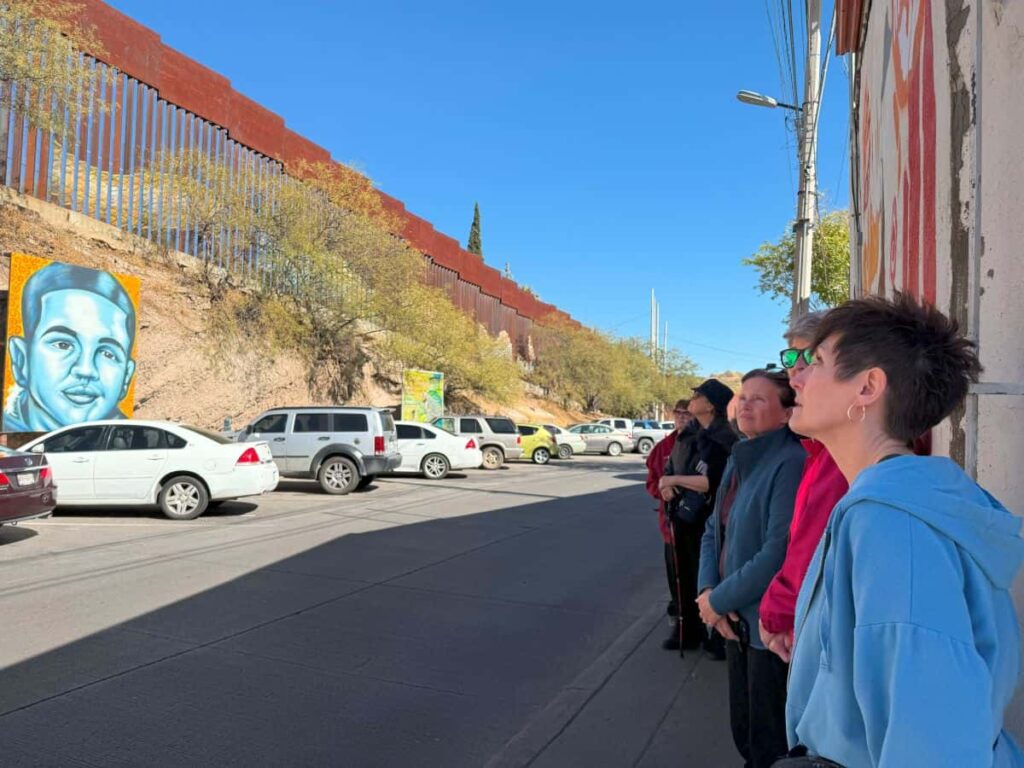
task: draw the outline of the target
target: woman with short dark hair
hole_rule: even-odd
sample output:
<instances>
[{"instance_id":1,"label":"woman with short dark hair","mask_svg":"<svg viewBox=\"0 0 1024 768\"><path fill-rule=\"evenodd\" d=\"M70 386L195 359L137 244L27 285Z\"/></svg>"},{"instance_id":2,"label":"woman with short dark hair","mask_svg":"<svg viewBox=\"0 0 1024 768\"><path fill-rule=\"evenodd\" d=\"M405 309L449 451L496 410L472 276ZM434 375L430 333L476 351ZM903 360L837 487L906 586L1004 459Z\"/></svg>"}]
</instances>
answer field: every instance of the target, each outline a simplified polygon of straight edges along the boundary
<instances>
[{"instance_id":1,"label":"woman with short dark hair","mask_svg":"<svg viewBox=\"0 0 1024 768\"><path fill-rule=\"evenodd\" d=\"M932 307L902 295L893 300L871 298L849 302L827 313L815 336L813 363L792 379L798 398L791 423L794 430L823 442L852 487L833 512L800 591L787 710L789 744L846 766L1004 766L1024 764L1024 757L1002 728L1004 712L1015 688L1020 662L1020 635L1009 589L1024 557L1021 523L947 458L912 456L908 443L947 417L962 401L981 371L974 345L959 334L957 324Z\"/></svg>"}]
</instances>

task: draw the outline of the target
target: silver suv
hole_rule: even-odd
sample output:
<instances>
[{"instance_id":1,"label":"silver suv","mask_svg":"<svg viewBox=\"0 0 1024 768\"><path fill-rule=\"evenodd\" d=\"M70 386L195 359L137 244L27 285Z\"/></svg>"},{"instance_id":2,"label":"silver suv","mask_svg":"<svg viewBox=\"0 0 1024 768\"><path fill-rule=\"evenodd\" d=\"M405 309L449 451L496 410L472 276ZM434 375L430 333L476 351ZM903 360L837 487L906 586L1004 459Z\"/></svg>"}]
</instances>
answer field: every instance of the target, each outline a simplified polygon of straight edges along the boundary
<instances>
[{"instance_id":1,"label":"silver suv","mask_svg":"<svg viewBox=\"0 0 1024 768\"><path fill-rule=\"evenodd\" d=\"M316 479L324 491L331 494L344 494L370 484L378 474L392 471L400 465L401 456L397 449L395 424L390 412L368 407L311 406L277 408L266 411L237 434L238 442L263 441L268 443L282 477Z\"/></svg>"},{"instance_id":2,"label":"silver suv","mask_svg":"<svg viewBox=\"0 0 1024 768\"><path fill-rule=\"evenodd\" d=\"M475 439L483 455L483 468L492 470L500 468L504 461L518 459L523 455L521 436L515 423L508 418L482 415L438 417L432 424L460 436L469 436Z\"/></svg>"}]
</instances>

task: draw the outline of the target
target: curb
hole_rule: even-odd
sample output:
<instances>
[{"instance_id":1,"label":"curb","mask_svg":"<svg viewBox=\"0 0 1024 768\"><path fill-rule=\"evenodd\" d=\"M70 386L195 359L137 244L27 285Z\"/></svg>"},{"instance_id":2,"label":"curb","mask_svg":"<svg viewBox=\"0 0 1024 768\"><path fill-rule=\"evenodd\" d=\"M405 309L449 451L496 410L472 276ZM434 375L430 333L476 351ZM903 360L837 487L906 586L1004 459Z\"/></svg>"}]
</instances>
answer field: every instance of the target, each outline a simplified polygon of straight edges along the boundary
<instances>
[{"instance_id":1,"label":"curb","mask_svg":"<svg viewBox=\"0 0 1024 768\"><path fill-rule=\"evenodd\" d=\"M560 735L645 639L664 619L664 606L659 604L652 607L629 627L596 659L559 693L494 755L485 763L485 768L526 768Z\"/></svg>"}]
</instances>

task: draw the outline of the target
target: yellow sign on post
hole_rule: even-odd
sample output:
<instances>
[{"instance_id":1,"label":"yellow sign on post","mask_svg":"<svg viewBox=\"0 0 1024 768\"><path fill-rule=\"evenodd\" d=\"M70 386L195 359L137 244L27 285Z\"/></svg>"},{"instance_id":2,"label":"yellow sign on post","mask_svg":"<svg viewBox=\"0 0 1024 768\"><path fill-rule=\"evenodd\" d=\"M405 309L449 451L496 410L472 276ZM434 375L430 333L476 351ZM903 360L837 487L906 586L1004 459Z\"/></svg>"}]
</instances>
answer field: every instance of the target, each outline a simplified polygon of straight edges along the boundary
<instances>
[{"instance_id":1,"label":"yellow sign on post","mask_svg":"<svg viewBox=\"0 0 1024 768\"><path fill-rule=\"evenodd\" d=\"M403 386L401 416L402 420L428 423L444 414L444 373L412 369L403 371Z\"/></svg>"}]
</instances>

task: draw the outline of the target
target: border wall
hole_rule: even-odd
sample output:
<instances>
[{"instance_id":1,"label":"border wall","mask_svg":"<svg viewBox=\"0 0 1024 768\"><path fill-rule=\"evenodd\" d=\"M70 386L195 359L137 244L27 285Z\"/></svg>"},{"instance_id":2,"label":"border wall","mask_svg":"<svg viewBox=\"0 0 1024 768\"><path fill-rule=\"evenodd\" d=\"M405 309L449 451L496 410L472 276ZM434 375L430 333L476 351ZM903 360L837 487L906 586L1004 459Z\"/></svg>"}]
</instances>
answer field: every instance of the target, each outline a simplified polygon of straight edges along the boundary
<instances>
[{"instance_id":1,"label":"border wall","mask_svg":"<svg viewBox=\"0 0 1024 768\"><path fill-rule=\"evenodd\" d=\"M334 163L328 151L287 128L284 119L233 89L228 79L164 44L158 34L98 0L82 0L84 24L93 26L105 50L102 61L83 53L83 60L97 71L97 88L76 109L74 133L64 142L33 128L10 108L12 93L0 90L0 131L8 140L0 143L0 184L96 218L190 255L213 260L227 269L249 270L259 263L258 245L232 243L232 233L223 233L215 245L202 241L189 217L173 204L176 191L165 184L160 159L179 150L194 150L233 168L232 181L256 206L269 204L267 179L302 163ZM383 206L403 223L399 235L427 258L427 281L446 290L454 303L495 335L506 333L518 357L528 358L531 324L548 316L572 322L570 316L527 292L405 208L399 200L379 192ZM47 94L28 94L30 98L50 98Z\"/></svg>"}]
</instances>

